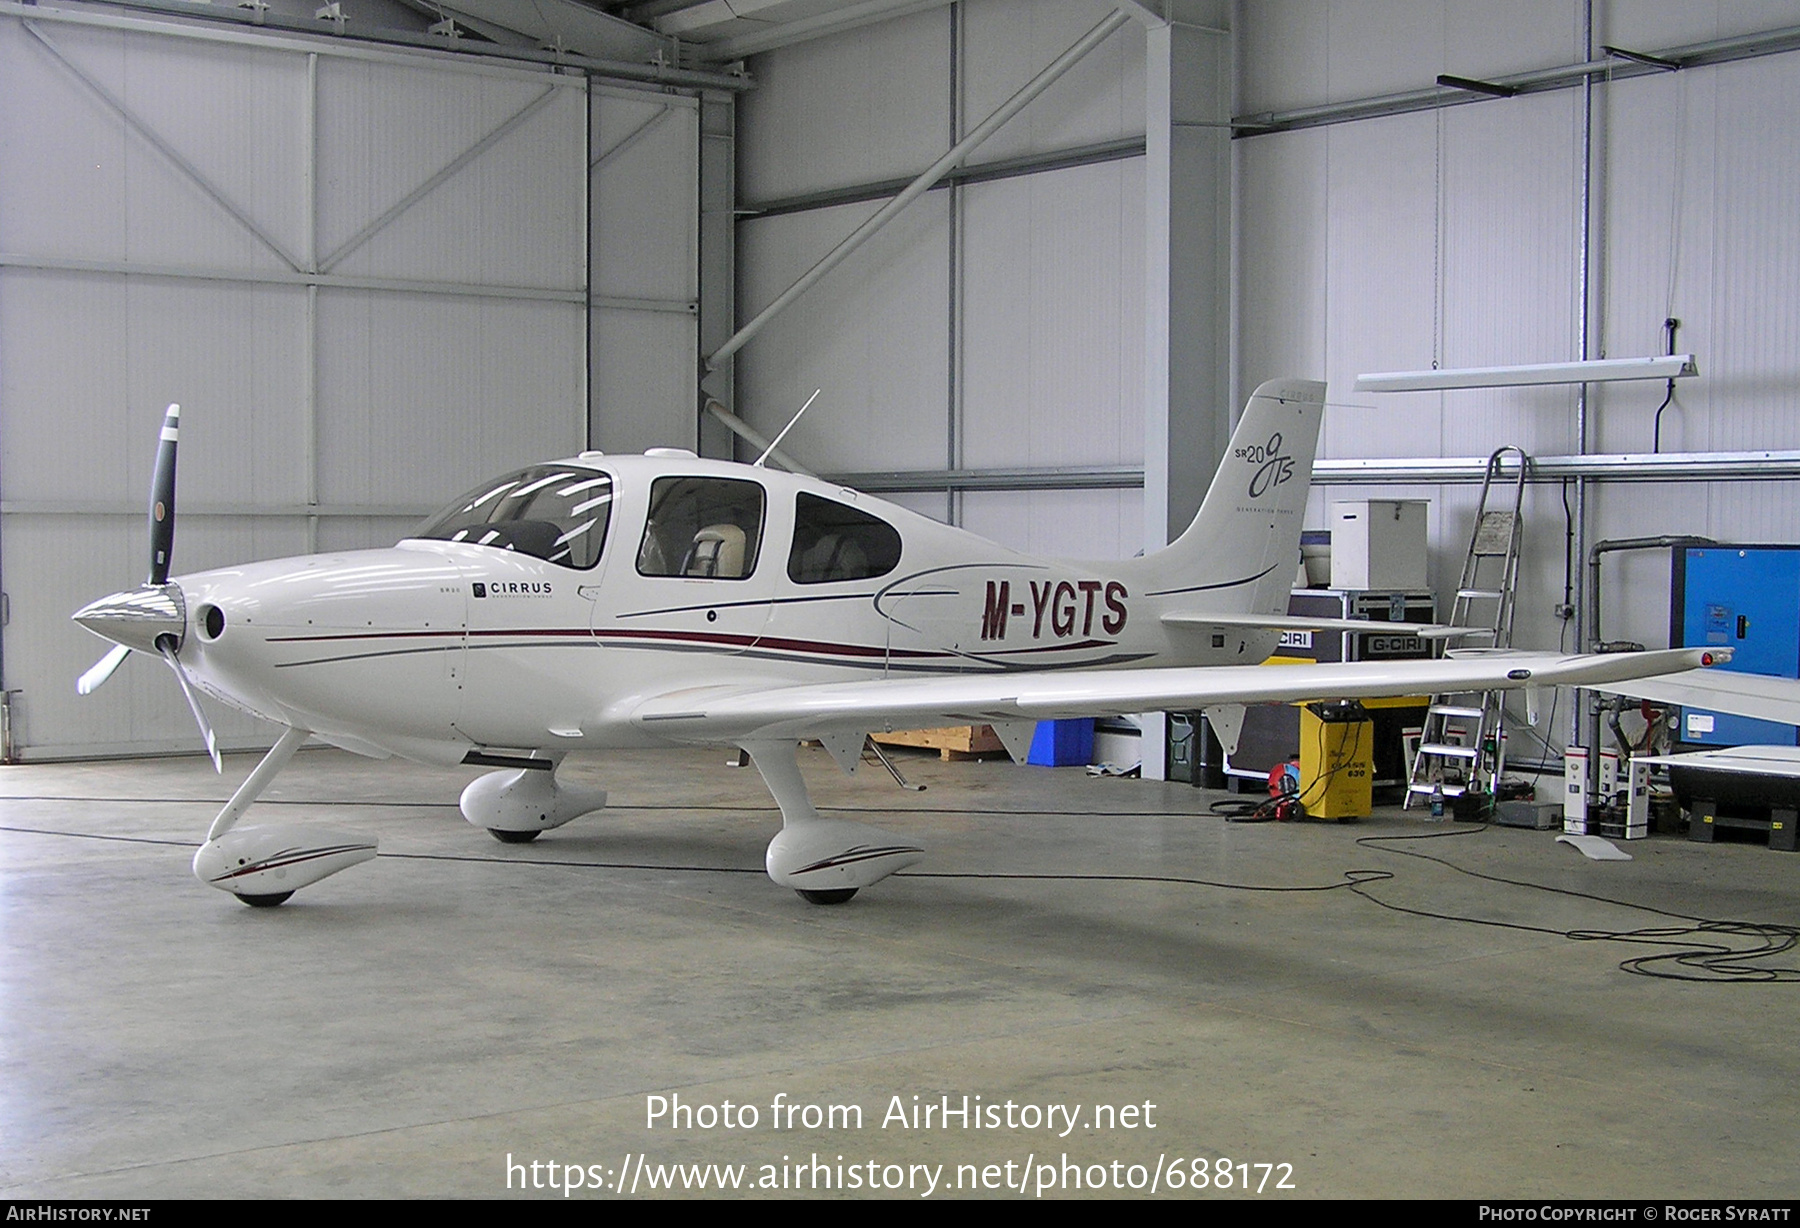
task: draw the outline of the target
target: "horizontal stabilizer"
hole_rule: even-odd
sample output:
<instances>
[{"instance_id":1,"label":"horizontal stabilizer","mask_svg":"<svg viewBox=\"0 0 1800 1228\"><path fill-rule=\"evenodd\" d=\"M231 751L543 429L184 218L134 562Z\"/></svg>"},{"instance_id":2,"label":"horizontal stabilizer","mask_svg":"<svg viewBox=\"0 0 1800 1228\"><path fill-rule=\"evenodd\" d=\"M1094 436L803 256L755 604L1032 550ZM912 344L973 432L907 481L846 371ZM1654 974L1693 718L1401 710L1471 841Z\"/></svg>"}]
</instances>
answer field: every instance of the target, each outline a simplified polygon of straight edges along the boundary
<instances>
[{"instance_id":1,"label":"horizontal stabilizer","mask_svg":"<svg viewBox=\"0 0 1800 1228\"><path fill-rule=\"evenodd\" d=\"M1163 623L1175 628L1236 627L1280 631L1337 631L1361 633L1412 635L1427 639L1451 639L1477 635L1492 636L1491 628L1457 627L1448 625L1286 615L1186 613L1169 613L1160 617Z\"/></svg>"}]
</instances>

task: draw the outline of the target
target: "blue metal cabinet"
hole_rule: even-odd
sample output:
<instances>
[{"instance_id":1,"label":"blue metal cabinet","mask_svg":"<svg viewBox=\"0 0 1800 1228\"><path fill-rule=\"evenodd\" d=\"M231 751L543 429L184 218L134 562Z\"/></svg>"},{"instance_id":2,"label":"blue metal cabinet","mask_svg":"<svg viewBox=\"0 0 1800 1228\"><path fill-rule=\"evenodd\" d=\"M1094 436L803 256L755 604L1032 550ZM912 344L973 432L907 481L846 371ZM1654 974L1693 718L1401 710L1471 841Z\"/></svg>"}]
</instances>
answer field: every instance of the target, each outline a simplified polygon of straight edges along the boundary
<instances>
[{"instance_id":1,"label":"blue metal cabinet","mask_svg":"<svg viewBox=\"0 0 1800 1228\"><path fill-rule=\"evenodd\" d=\"M1672 562L1671 645L1731 647L1735 652L1729 670L1791 678L1800 677L1800 546L1759 545L1739 546L1677 547ZM1709 746L1753 744L1796 745L1796 727L1689 707L1682 709L1678 738L1685 743Z\"/></svg>"}]
</instances>

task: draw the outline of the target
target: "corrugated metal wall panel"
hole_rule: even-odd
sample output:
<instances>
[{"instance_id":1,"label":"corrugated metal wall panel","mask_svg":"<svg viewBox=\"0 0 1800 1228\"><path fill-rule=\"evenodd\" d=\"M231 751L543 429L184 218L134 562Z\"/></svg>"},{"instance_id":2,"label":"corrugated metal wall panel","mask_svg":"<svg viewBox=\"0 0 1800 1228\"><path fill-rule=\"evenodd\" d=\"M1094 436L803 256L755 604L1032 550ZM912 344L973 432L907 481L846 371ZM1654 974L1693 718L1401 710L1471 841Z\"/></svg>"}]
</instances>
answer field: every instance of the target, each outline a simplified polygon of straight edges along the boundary
<instances>
[{"instance_id":1,"label":"corrugated metal wall panel","mask_svg":"<svg viewBox=\"0 0 1800 1228\"><path fill-rule=\"evenodd\" d=\"M1233 150L1239 239L1235 271L1235 319L1255 322L1239 329L1236 346L1236 378L1240 401L1267 379L1289 377L1321 378L1326 370L1328 262L1325 258L1330 222L1328 177L1325 171L1330 133L1314 129L1285 140L1238 141Z\"/></svg>"},{"instance_id":2,"label":"corrugated metal wall panel","mask_svg":"<svg viewBox=\"0 0 1800 1228\"><path fill-rule=\"evenodd\" d=\"M652 446L695 446L699 317L691 308L698 296L699 112L694 100L636 91L596 90L593 97L589 157L592 192L589 241L593 295L599 303L590 311L590 443L606 451L639 451ZM603 305L625 299L643 301L635 307Z\"/></svg>"},{"instance_id":3,"label":"corrugated metal wall panel","mask_svg":"<svg viewBox=\"0 0 1800 1228\"><path fill-rule=\"evenodd\" d=\"M148 491L163 408L172 401L183 405L182 498L196 504L305 502L304 353L301 338L305 291L299 288L8 269L0 283L0 403L7 407L6 429L0 432L0 489L8 503L39 501L139 502ZM183 569L202 565L184 550Z\"/></svg>"},{"instance_id":4,"label":"corrugated metal wall panel","mask_svg":"<svg viewBox=\"0 0 1800 1228\"><path fill-rule=\"evenodd\" d=\"M1800 25L1800 3L1795 0L1685 0L1681 3L1648 4L1616 1L1599 6L1605 41L1621 47L1652 50Z\"/></svg>"},{"instance_id":5,"label":"corrugated metal wall panel","mask_svg":"<svg viewBox=\"0 0 1800 1228\"><path fill-rule=\"evenodd\" d=\"M951 145L950 100L946 90L952 11L946 6L785 48L755 59L756 87L740 103L739 199L758 202L826 188L908 176L925 169Z\"/></svg>"},{"instance_id":6,"label":"corrugated metal wall panel","mask_svg":"<svg viewBox=\"0 0 1800 1228\"><path fill-rule=\"evenodd\" d=\"M970 492L963 496L962 524L969 530L1007 546L1030 553L1060 557L1110 560L1131 557L1142 545L1142 493L1137 490L1074 490L1070 491Z\"/></svg>"},{"instance_id":7,"label":"corrugated metal wall panel","mask_svg":"<svg viewBox=\"0 0 1800 1228\"><path fill-rule=\"evenodd\" d=\"M580 310L563 304L440 296L409 296L341 290L320 298L318 328L318 480L321 501L344 504L436 504L450 499L485 476L518 465L579 450L586 430L581 390L585 348Z\"/></svg>"},{"instance_id":8,"label":"corrugated metal wall panel","mask_svg":"<svg viewBox=\"0 0 1800 1228\"><path fill-rule=\"evenodd\" d=\"M1325 371L1332 407L1324 421L1321 455L1442 455L1437 428L1438 394L1410 394L1373 399L1350 392L1357 372L1430 367L1436 338L1436 120L1430 115L1396 117L1327 129L1326 183L1328 223L1324 250L1309 254L1326 267ZM1260 320L1246 316L1238 331L1261 327ZM1244 218L1245 229L1277 220Z\"/></svg>"},{"instance_id":9,"label":"corrugated metal wall panel","mask_svg":"<svg viewBox=\"0 0 1800 1228\"><path fill-rule=\"evenodd\" d=\"M972 186L964 192L966 244L962 464L972 466L1139 464L1143 455L1143 281L1144 237L1143 163L1133 159Z\"/></svg>"},{"instance_id":10,"label":"corrugated metal wall panel","mask_svg":"<svg viewBox=\"0 0 1800 1228\"><path fill-rule=\"evenodd\" d=\"M1386 0L1381 4L1329 3L1323 16L1326 24L1328 97L1332 102L1417 87L1422 78L1428 81L1441 71L1464 71L1446 65L1445 25L1448 0ZM1275 98L1270 105L1279 108L1288 105Z\"/></svg>"},{"instance_id":11,"label":"corrugated metal wall panel","mask_svg":"<svg viewBox=\"0 0 1800 1228\"><path fill-rule=\"evenodd\" d=\"M1573 392L1562 388L1384 396L1349 391L1358 371L1552 360L1575 356L1579 226L1579 94L1571 91L1242 141L1239 150L1240 380L1303 371L1323 338L1331 389L1323 452L1329 456L1472 455L1510 441L1542 454L1574 450ZM1679 348L1698 353L1702 378L1682 382L1663 426L1666 451L1799 447L1800 277L1800 152L1793 132L1764 123L1800 85L1800 56L1784 55L1604 86L1596 93L1604 148L1603 311L1595 343L1613 357L1660 352L1665 314L1683 319ZM1274 72L1293 55L1308 65L1327 55L1333 98L1427 85L1437 70L1473 74L1573 61L1576 5L1530 5L1516 12L1439 4L1330 7L1330 34L1322 41L1305 18L1321 5L1241 6L1241 64ZM1590 491L1589 540L1683 532L1744 541L1800 540L1800 486L1792 482L1598 485ZM1644 49L1797 23L1794 6L1601 6L1601 39ZM1557 647L1567 629L1551 610L1563 598L1565 522L1560 488L1531 488L1516 640L1531 647ZM1604 634L1660 645L1667 633L1667 554L1608 558ZM1661 384L1608 386L1591 396L1594 450L1648 450ZM1447 588L1464 553L1476 494L1471 487L1421 487L1380 493L1432 498L1433 581ZM1277 80L1243 86L1259 107L1305 105L1319 96ZM1473 26L1508 22L1517 34L1494 60ZM1315 491L1307 522L1321 524L1330 498L1369 496L1359 487ZM1322 242L1307 201L1322 195L1330 226ZM1311 261L1326 265L1323 298L1301 272ZM1297 270L1257 283L1256 268ZM1369 60L1359 51L1379 42L1389 49Z\"/></svg>"},{"instance_id":12,"label":"corrugated metal wall panel","mask_svg":"<svg viewBox=\"0 0 1800 1228\"><path fill-rule=\"evenodd\" d=\"M974 162L989 161L1143 134L1145 127L1145 39L1142 25L1133 22L1114 33L980 147ZM963 90L965 132L993 112L1027 82L1101 20L1112 6L1091 0L994 0L966 6Z\"/></svg>"},{"instance_id":13,"label":"corrugated metal wall panel","mask_svg":"<svg viewBox=\"0 0 1800 1228\"><path fill-rule=\"evenodd\" d=\"M1800 87L1800 56L1788 55L1720 69L1717 118L1712 136L1714 160L1714 300L1716 316L1707 356L1713 390L1713 426L1708 445L1716 449L1790 447L1800 436L1800 260L1800 133L1792 123L1766 121L1766 117L1786 113ZM1765 117L1763 122L1745 122L1750 117Z\"/></svg>"},{"instance_id":14,"label":"corrugated metal wall panel","mask_svg":"<svg viewBox=\"0 0 1800 1228\"><path fill-rule=\"evenodd\" d=\"M696 320L691 316L661 312L596 308L591 314L593 367L590 382L591 419L590 432L592 446L608 452L640 452L653 446L695 447L696 410Z\"/></svg>"},{"instance_id":15,"label":"corrugated metal wall panel","mask_svg":"<svg viewBox=\"0 0 1800 1228\"><path fill-rule=\"evenodd\" d=\"M767 436L779 430L816 388L825 392L782 446L803 463L819 471L944 467L947 455L949 195L933 192L915 203L768 326L737 358L738 412ZM860 204L744 222L739 228L739 318L747 320L880 206Z\"/></svg>"},{"instance_id":16,"label":"corrugated metal wall panel","mask_svg":"<svg viewBox=\"0 0 1800 1228\"><path fill-rule=\"evenodd\" d=\"M1253 13L1245 14L1241 3L1233 17L1235 69L1233 111L1235 115L1317 105L1333 100L1329 69L1329 0L1257 0Z\"/></svg>"},{"instance_id":17,"label":"corrugated metal wall panel","mask_svg":"<svg viewBox=\"0 0 1800 1228\"><path fill-rule=\"evenodd\" d=\"M604 160L594 175L591 220L593 294L600 296L691 302L696 296L698 160L698 109L692 100L648 95L633 97L611 91L594 95L591 161Z\"/></svg>"},{"instance_id":18,"label":"corrugated metal wall panel","mask_svg":"<svg viewBox=\"0 0 1800 1228\"><path fill-rule=\"evenodd\" d=\"M1476 4L1445 0L1392 0L1376 5L1363 0L1258 0L1240 6L1238 28L1251 33L1240 49L1239 113L1284 110L1419 88L1441 72L1482 79L1575 60L1581 7L1567 0L1513 0Z\"/></svg>"},{"instance_id":19,"label":"corrugated metal wall panel","mask_svg":"<svg viewBox=\"0 0 1800 1228\"><path fill-rule=\"evenodd\" d=\"M96 85L140 120L290 255L300 250L305 206L299 103L304 97L304 62L290 54L238 52L217 46L171 46L171 41L58 24L0 20L0 71L8 103L0 120L0 172L11 204L0 218L0 251L195 266L267 269L291 267L159 150L135 132L95 92Z\"/></svg>"},{"instance_id":20,"label":"corrugated metal wall panel","mask_svg":"<svg viewBox=\"0 0 1800 1228\"><path fill-rule=\"evenodd\" d=\"M1442 124L1441 335L1439 361L1450 368L1564 361L1579 358L1577 315L1579 212L1578 96L1570 91L1515 99L1505 107L1462 107L1435 114ZM1440 445L1445 455L1484 455L1504 444L1516 444L1533 453L1560 453L1574 450L1574 395L1567 387L1472 390L1445 395ZM1416 364L1384 360L1376 370L1404 369Z\"/></svg>"},{"instance_id":21,"label":"corrugated metal wall panel","mask_svg":"<svg viewBox=\"0 0 1800 1228\"><path fill-rule=\"evenodd\" d=\"M330 271L357 276L383 276L578 290L583 283L581 234L585 226L585 195L579 171L586 147L586 99L578 78L471 77L468 73L329 59L321 63L318 129L320 172L319 255ZM366 228L534 104L537 109L346 255L332 258Z\"/></svg>"},{"instance_id":22,"label":"corrugated metal wall panel","mask_svg":"<svg viewBox=\"0 0 1800 1228\"><path fill-rule=\"evenodd\" d=\"M416 523L411 516L280 515L307 502L434 506L495 468L573 451L585 442L586 91L560 75L353 63L322 52L318 60L320 171L309 174L308 57L300 52L39 22L53 44L156 136L148 140L48 51L19 18L0 18L0 250L16 260L0 270L0 551L13 618L5 630L6 687L22 692L18 733L24 755L187 748L198 744L178 691L152 662L133 662L98 698L77 702L72 679L105 649L67 621L74 607L140 580L145 567L143 514L107 511L142 505L162 406L184 404L178 573L245 559L389 543ZM475 295L450 296L262 282L306 266L315 187L321 255L365 227L548 88L545 104L405 211L334 271L463 284ZM221 737L239 743L268 739L251 721L213 707ZM486 285L556 287L556 301L491 296ZM19 267L16 258L99 262L101 273ZM146 265L219 270L227 279L135 274ZM200 514L214 505L247 505L274 513L240 517ZM689 241L669 261L692 266Z\"/></svg>"},{"instance_id":23,"label":"corrugated metal wall panel","mask_svg":"<svg viewBox=\"0 0 1800 1228\"><path fill-rule=\"evenodd\" d=\"M931 193L768 328L739 355L739 411L767 433L778 429L815 386L826 394L790 438L796 457L824 470L963 466L1131 464L1143 456L1143 162L1132 159ZM758 57L752 66L761 84L743 103L739 195L751 201L915 172L949 147L950 91L958 90L964 132L985 117L1104 17L1110 7L1095 0L985 0L880 24L857 34L868 47L844 48L831 39ZM1143 29L1132 22L1093 52L975 152L972 164L1142 134L1145 118ZM1057 553L1130 554L1136 547L1142 495L1133 491L908 495L900 501L941 519L955 505L1010 544ZM739 226L739 317L746 320L875 209L872 204L771 219L745 219ZM950 65L952 23L961 20L959 65ZM949 217L961 201L954 253ZM954 454L949 437L952 407L959 416ZM952 295L953 254L960 281Z\"/></svg>"},{"instance_id":24,"label":"corrugated metal wall panel","mask_svg":"<svg viewBox=\"0 0 1800 1228\"><path fill-rule=\"evenodd\" d=\"M1713 300L1716 188L1714 135L1719 70L1697 69L1615 83L1604 92L1609 154L1604 275L1603 343L1608 354L1644 355L1664 352L1663 320L1671 315L1681 320L1678 347L1701 354L1702 379L1681 381L1676 399L1664 416L1662 443L1666 451L1705 450L1715 382L1717 307ZM1662 385L1650 382L1608 386L1591 397L1598 407L1594 445L1602 451L1650 451L1654 440L1654 414L1666 391Z\"/></svg>"}]
</instances>

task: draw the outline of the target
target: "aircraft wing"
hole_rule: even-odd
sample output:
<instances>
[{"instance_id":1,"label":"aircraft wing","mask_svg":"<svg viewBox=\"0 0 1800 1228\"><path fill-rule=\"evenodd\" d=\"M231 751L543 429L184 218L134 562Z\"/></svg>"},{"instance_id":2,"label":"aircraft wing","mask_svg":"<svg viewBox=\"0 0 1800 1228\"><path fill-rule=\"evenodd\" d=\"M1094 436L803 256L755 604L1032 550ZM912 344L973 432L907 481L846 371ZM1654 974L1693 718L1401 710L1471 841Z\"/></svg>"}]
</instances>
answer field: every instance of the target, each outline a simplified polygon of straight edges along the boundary
<instances>
[{"instance_id":1,"label":"aircraft wing","mask_svg":"<svg viewBox=\"0 0 1800 1228\"><path fill-rule=\"evenodd\" d=\"M1659 703L1684 705L1790 724L1800 724L1800 681L1761 675L1715 670L1707 670L1615 682L1593 688Z\"/></svg>"},{"instance_id":2,"label":"aircraft wing","mask_svg":"<svg viewBox=\"0 0 1800 1228\"><path fill-rule=\"evenodd\" d=\"M764 687L725 686L688 688L643 701L630 716L643 731L674 741L728 743L973 723L1013 722L1258 703L1563 686L1598 687L1655 675L1686 672L1730 658L1718 649L1687 648L1636 653L1577 655L1486 650L1444 659L1372 663L1235 666L983 674Z\"/></svg>"}]
</instances>

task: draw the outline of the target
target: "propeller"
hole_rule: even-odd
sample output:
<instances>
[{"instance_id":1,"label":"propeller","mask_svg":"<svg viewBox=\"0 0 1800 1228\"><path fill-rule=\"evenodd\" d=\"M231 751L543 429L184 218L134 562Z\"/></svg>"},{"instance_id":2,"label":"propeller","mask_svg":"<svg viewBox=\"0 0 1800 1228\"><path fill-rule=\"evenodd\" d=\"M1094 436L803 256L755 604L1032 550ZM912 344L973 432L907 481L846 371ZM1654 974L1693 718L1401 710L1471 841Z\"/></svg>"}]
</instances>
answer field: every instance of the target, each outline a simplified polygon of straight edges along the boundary
<instances>
[{"instance_id":1,"label":"propeller","mask_svg":"<svg viewBox=\"0 0 1800 1228\"><path fill-rule=\"evenodd\" d=\"M152 480L148 516L150 566L146 583L132 590L116 593L87 605L73 615L74 620L101 637L113 641L115 646L78 679L77 691L86 696L105 683L133 650L158 655L171 667L199 727L216 771L223 771L216 736L198 702L198 694L178 656L188 628L184 596L179 586L169 580L174 534L176 467L179 430L179 406L171 403L165 413Z\"/></svg>"},{"instance_id":2,"label":"propeller","mask_svg":"<svg viewBox=\"0 0 1800 1228\"><path fill-rule=\"evenodd\" d=\"M167 409L161 430L152 481L148 518L150 557L149 585L161 586L167 582L174 539L174 507L177 451L179 434L179 404L170 404Z\"/></svg>"},{"instance_id":3,"label":"propeller","mask_svg":"<svg viewBox=\"0 0 1800 1228\"><path fill-rule=\"evenodd\" d=\"M77 687L78 693L84 696L92 693L108 679L129 654L131 650L127 645L117 644L110 650L93 666L78 678Z\"/></svg>"}]
</instances>

